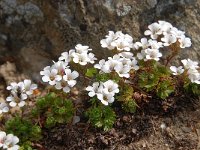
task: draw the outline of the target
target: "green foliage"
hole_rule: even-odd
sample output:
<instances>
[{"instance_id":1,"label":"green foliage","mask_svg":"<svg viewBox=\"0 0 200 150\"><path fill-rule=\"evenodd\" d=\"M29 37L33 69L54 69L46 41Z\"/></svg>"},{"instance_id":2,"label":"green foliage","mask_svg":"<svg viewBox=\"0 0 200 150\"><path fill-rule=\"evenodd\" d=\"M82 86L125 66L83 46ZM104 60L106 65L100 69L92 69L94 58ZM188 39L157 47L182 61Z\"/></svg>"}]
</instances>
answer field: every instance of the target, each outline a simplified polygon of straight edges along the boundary
<instances>
[{"instance_id":1,"label":"green foliage","mask_svg":"<svg viewBox=\"0 0 200 150\"><path fill-rule=\"evenodd\" d=\"M174 92L175 89L174 88L173 84L171 80L166 80L168 79L164 80L157 85L157 90L156 88L157 91L156 92L158 97L160 97L162 99L166 99L170 94Z\"/></svg>"},{"instance_id":2,"label":"green foliage","mask_svg":"<svg viewBox=\"0 0 200 150\"><path fill-rule=\"evenodd\" d=\"M33 149L31 146L31 142L30 141L26 141L28 142L24 142L21 146L20 144L20 149L18 150L35 150L37 149Z\"/></svg>"},{"instance_id":3,"label":"green foliage","mask_svg":"<svg viewBox=\"0 0 200 150\"><path fill-rule=\"evenodd\" d=\"M132 99L133 100L126 101L122 104L122 108L125 112L134 113L136 110L136 106L137 106L134 100Z\"/></svg>"},{"instance_id":4,"label":"green foliage","mask_svg":"<svg viewBox=\"0 0 200 150\"><path fill-rule=\"evenodd\" d=\"M93 126L100 128L103 128L105 132L106 131L110 130L113 126L114 122L115 122L116 118L115 112L113 111L111 107L107 106L100 106L96 107L93 107L89 109L86 113L86 115L89 119L89 120Z\"/></svg>"},{"instance_id":5,"label":"green foliage","mask_svg":"<svg viewBox=\"0 0 200 150\"><path fill-rule=\"evenodd\" d=\"M185 91L188 93L196 95L196 96L200 96L200 85L195 83L187 82L186 82L184 86Z\"/></svg>"},{"instance_id":6,"label":"green foliage","mask_svg":"<svg viewBox=\"0 0 200 150\"><path fill-rule=\"evenodd\" d=\"M85 74L87 77L95 77L93 76L97 74L97 69L95 68L88 68Z\"/></svg>"},{"instance_id":7,"label":"green foliage","mask_svg":"<svg viewBox=\"0 0 200 150\"><path fill-rule=\"evenodd\" d=\"M68 123L72 118L74 114L74 109L73 104L71 100L65 99L60 97L54 93L50 93L45 96L41 98L38 99L36 103L36 107L34 108L32 112L34 116L39 116L41 115L44 119L45 117L45 127L49 128L54 126L58 123Z\"/></svg>"},{"instance_id":8,"label":"green foliage","mask_svg":"<svg viewBox=\"0 0 200 150\"><path fill-rule=\"evenodd\" d=\"M102 82L106 82L108 80L112 80L116 82L117 84L120 80L120 78L117 73L113 72L109 73L107 73L97 74L95 79L100 82L101 81Z\"/></svg>"},{"instance_id":9,"label":"green foliage","mask_svg":"<svg viewBox=\"0 0 200 150\"><path fill-rule=\"evenodd\" d=\"M134 91L132 87L130 86L132 85L125 84L124 85L120 87L120 92L118 98L117 96L118 101L122 102L122 109L126 112L134 113L136 110L136 104L133 98L133 95Z\"/></svg>"},{"instance_id":10,"label":"green foliage","mask_svg":"<svg viewBox=\"0 0 200 150\"><path fill-rule=\"evenodd\" d=\"M41 139L42 137L41 132L41 128L39 126L35 125L30 121L26 119L23 119L19 117L15 117L10 120L7 121L5 125L5 129L7 133L11 133L18 137L20 139L20 143L18 144L22 145L23 148L24 146L24 150L32 150L31 146L31 142L33 141L37 141Z\"/></svg>"},{"instance_id":11,"label":"green foliage","mask_svg":"<svg viewBox=\"0 0 200 150\"><path fill-rule=\"evenodd\" d=\"M159 75L157 74L151 74L147 72L144 72L140 74L139 77L139 85L141 88L145 88L147 92L152 91L156 86L157 84L158 86L159 79Z\"/></svg>"},{"instance_id":12,"label":"green foliage","mask_svg":"<svg viewBox=\"0 0 200 150\"><path fill-rule=\"evenodd\" d=\"M98 81L104 82L108 80L110 80L110 74L106 73L102 73L104 74L97 74L96 79Z\"/></svg>"},{"instance_id":13,"label":"green foliage","mask_svg":"<svg viewBox=\"0 0 200 150\"><path fill-rule=\"evenodd\" d=\"M174 92L175 88L173 83L173 79L170 77L170 73L168 69L164 66L160 66L154 65L153 67L148 70L142 71L139 75L139 79L138 83L140 88L144 88L147 92L150 92L155 91L157 96L162 99L166 99L170 94Z\"/></svg>"}]
</instances>

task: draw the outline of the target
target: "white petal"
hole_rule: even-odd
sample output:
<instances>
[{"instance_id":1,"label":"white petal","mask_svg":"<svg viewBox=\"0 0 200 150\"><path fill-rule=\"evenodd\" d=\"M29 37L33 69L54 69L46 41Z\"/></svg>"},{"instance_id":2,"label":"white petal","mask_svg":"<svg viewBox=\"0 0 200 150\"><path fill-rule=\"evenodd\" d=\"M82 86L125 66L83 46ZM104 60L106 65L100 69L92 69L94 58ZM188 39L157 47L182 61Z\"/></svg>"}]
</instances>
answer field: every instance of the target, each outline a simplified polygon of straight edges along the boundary
<instances>
[{"instance_id":1,"label":"white petal","mask_svg":"<svg viewBox=\"0 0 200 150\"><path fill-rule=\"evenodd\" d=\"M14 107L18 104L16 102L12 101L8 104L12 107Z\"/></svg>"}]
</instances>

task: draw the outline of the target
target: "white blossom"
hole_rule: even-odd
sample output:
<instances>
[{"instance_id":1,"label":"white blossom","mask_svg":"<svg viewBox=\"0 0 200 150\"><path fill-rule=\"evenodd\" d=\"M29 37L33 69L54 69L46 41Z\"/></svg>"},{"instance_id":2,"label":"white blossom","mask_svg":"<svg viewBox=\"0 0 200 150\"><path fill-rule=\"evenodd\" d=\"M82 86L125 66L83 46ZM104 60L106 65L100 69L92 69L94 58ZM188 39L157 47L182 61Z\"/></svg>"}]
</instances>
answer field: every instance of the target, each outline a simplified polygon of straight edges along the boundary
<instances>
[{"instance_id":1,"label":"white blossom","mask_svg":"<svg viewBox=\"0 0 200 150\"><path fill-rule=\"evenodd\" d=\"M105 82L95 82L91 85L93 86L88 86L86 89L87 92L88 90L88 94L91 98L92 97L96 96L97 99L101 101L102 104L107 105L114 102L114 97L116 93L119 93L118 83L117 85L114 81L111 80L109 80Z\"/></svg>"},{"instance_id":2,"label":"white blossom","mask_svg":"<svg viewBox=\"0 0 200 150\"><path fill-rule=\"evenodd\" d=\"M70 89L78 82L75 80L79 75L77 71L73 71L72 73L71 69L65 69L65 74L63 76L61 81L56 82L55 88L60 90L61 89L66 93L70 92Z\"/></svg>"},{"instance_id":3,"label":"white blossom","mask_svg":"<svg viewBox=\"0 0 200 150\"><path fill-rule=\"evenodd\" d=\"M80 54L84 53L88 53L88 51L92 51L93 50L88 47L90 46L84 46L81 44L77 44L75 47L75 52Z\"/></svg>"},{"instance_id":4,"label":"white blossom","mask_svg":"<svg viewBox=\"0 0 200 150\"><path fill-rule=\"evenodd\" d=\"M14 134L8 134L4 133L6 132L0 131L0 148L10 150L19 150L20 146L19 148L19 145L16 144L19 143L19 139L18 137L13 135Z\"/></svg>"},{"instance_id":5,"label":"white blossom","mask_svg":"<svg viewBox=\"0 0 200 150\"><path fill-rule=\"evenodd\" d=\"M9 107L8 107L7 103L3 102L0 102L0 115L3 113L5 113L9 111Z\"/></svg>"},{"instance_id":6,"label":"white blossom","mask_svg":"<svg viewBox=\"0 0 200 150\"><path fill-rule=\"evenodd\" d=\"M30 80L25 79L23 82L19 82L18 85L24 93L28 95L32 95L34 90L37 89L37 85L36 84L32 84L32 81Z\"/></svg>"},{"instance_id":7,"label":"white blossom","mask_svg":"<svg viewBox=\"0 0 200 150\"><path fill-rule=\"evenodd\" d=\"M147 38L142 38L140 42L138 42L134 43L134 47L138 50L139 48L146 49L150 46L148 41Z\"/></svg>"},{"instance_id":8,"label":"white blossom","mask_svg":"<svg viewBox=\"0 0 200 150\"><path fill-rule=\"evenodd\" d=\"M62 76L58 74L58 70L52 67L49 67L47 70L47 68L40 72L41 76L42 75L44 76L42 78L43 82L47 82L51 85L55 85L58 80L59 82L62 78Z\"/></svg>"},{"instance_id":9,"label":"white blossom","mask_svg":"<svg viewBox=\"0 0 200 150\"><path fill-rule=\"evenodd\" d=\"M161 36L162 32L160 24L156 23L152 23L152 24L148 26L149 30L147 30L143 33L146 35L150 35L152 39L157 39L160 34Z\"/></svg>"},{"instance_id":10,"label":"white blossom","mask_svg":"<svg viewBox=\"0 0 200 150\"><path fill-rule=\"evenodd\" d=\"M130 76L129 71L132 69L128 66L123 66L122 64L118 64L120 65L115 66L115 70L118 74L121 78L122 77L129 78Z\"/></svg>"},{"instance_id":11,"label":"white blossom","mask_svg":"<svg viewBox=\"0 0 200 150\"><path fill-rule=\"evenodd\" d=\"M33 93L33 91L37 89L37 85L36 84L32 84L32 81L27 79L26 79L23 81L18 83L14 82L13 82L9 84L11 85L7 86L7 90L11 91L10 92L10 97L9 95L6 99L6 101L10 103L8 104L12 107L13 107L17 106L22 107L26 104L25 100L29 98ZM45 69L49 68L50 67L46 67Z\"/></svg>"},{"instance_id":12,"label":"white blossom","mask_svg":"<svg viewBox=\"0 0 200 150\"><path fill-rule=\"evenodd\" d=\"M171 66L170 69L171 70L173 75L179 75L183 73L184 71L183 66L175 67L177 66Z\"/></svg>"},{"instance_id":13,"label":"white blossom","mask_svg":"<svg viewBox=\"0 0 200 150\"><path fill-rule=\"evenodd\" d=\"M192 43L191 42L190 38L189 38L185 36L185 32L180 30L175 27L171 26L173 25L168 22L164 21L160 21L153 23L152 24L148 26L149 30L146 30L144 34L151 37L153 40L158 39L158 37L160 37L162 42L164 46L170 46L170 45L179 41L180 45L179 44L180 48L190 47ZM139 43L135 42L137 43L135 45L137 49L137 47ZM153 49L155 49L154 47Z\"/></svg>"},{"instance_id":14,"label":"white blossom","mask_svg":"<svg viewBox=\"0 0 200 150\"><path fill-rule=\"evenodd\" d=\"M156 49L146 49L145 51L146 55L146 59L149 60L153 59L154 60L159 61L160 59L161 56L162 58L162 53L158 52L160 51Z\"/></svg>"},{"instance_id":15,"label":"white blossom","mask_svg":"<svg viewBox=\"0 0 200 150\"><path fill-rule=\"evenodd\" d=\"M98 94L97 93L97 98L105 105L107 106L109 103L113 103L114 102L114 98L112 94L107 94L103 92Z\"/></svg>"},{"instance_id":16,"label":"white blossom","mask_svg":"<svg viewBox=\"0 0 200 150\"><path fill-rule=\"evenodd\" d=\"M68 51L70 52L65 52L61 53L61 56L59 57L59 61L63 61L63 62L65 65L66 67L72 59L72 55L75 51L76 50L72 49L70 50Z\"/></svg>"},{"instance_id":17,"label":"white blossom","mask_svg":"<svg viewBox=\"0 0 200 150\"><path fill-rule=\"evenodd\" d=\"M114 97L115 93L119 93L119 91L118 84L117 84L111 80L109 80L103 83L104 88L103 91L107 94L113 94Z\"/></svg>"},{"instance_id":18,"label":"white blossom","mask_svg":"<svg viewBox=\"0 0 200 150\"><path fill-rule=\"evenodd\" d=\"M162 39L161 37L161 41L165 43L162 45L167 46L168 46L176 42L177 40L176 36L172 34L166 34Z\"/></svg>"},{"instance_id":19,"label":"white blossom","mask_svg":"<svg viewBox=\"0 0 200 150\"><path fill-rule=\"evenodd\" d=\"M112 50L116 48L119 51L130 51L131 48L133 48L133 39L130 35L126 34L124 34L120 31L117 31L115 34L113 31L109 31L109 33L110 34L106 35L106 38L101 40L100 42L102 47L105 48L109 48L107 49Z\"/></svg>"},{"instance_id":20,"label":"white blossom","mask_svg":"<svg viewBox=\"0 0 200 150\"><path fill-rule=\"evenodd\" d=\"M98 83L99 82L95 82L91 85L93 86L88 86L86 89L86 91L90 92L87 94L91 97L95 97L94 96L102 91L103 86Z\"/></svg>"},{"instance_id":21,"label":"white blossom","mask_svg":"<svg viewBox=\"0 0 200 150\"><path fill-rule=\"evenodd\" d=\"M190 47L192 43L191 44L191 39L184 36L182 37L178 40L180 43L180 47L183 48Z\"/></svg>"},{"instance_id":22,"label":"white blossom","mask_svg":"<svg viewBox=\"0 0 200 150\"><path fill-rule=\"evenodd\" d=\"M84 66L85 65L90 61L88 57L88 54L86 53L80 53L82 54L76 53L74 53L72 54L73 58L73 62L77 63Z\"/></svg>"},{"instance_id":23,"label":"white blossom","mask_svg":"<svg viewBox=\"0 0 200 150\"><path fill-rule=\"evenodd\" d=\"M200 84L200 72L199 74L198 70L194 69L189 69L187 73L188 73L188 77L192 83Z\"/></svg>"},{"instance_id":24,"label":"white blossom","mask_svg":"<svg viewBox=\"0 0 200 150\"><path fill-rule=\"evenodd\" d=\"M74 63L77 63L83 66L88 64L89 63L93 64L97 59L93 53L89 53L89 51L93 50L88 47L90 46L84 46L80 44L77 44L75 47L75 49L70 55Z\"/></svg>"},{"instance_id":25,"label":"white blossom","mask_svg":"<svg viewBox=\"0 0 200 150\"><path fill-rule=\"evenodd\" d=\"M198 62L190 60L191 59L185 59L180 61L183 63L185 69L195 69L199 68L198 63Z\"/></svg>"},{"instance_id":26,"label":"white blossom","mask_svg":"<svg viewBox=\"0 0 200 150\"><path fill-rule=\"evenodd\" d=\"M104 48L108 48L110 50L114 49L115 47L110 44L115 40L115 33L113 31L109 31L109 33L110 34L106 35L106 39L102 39L100 42L102 47Z\"/></svg>"}]
</instances>

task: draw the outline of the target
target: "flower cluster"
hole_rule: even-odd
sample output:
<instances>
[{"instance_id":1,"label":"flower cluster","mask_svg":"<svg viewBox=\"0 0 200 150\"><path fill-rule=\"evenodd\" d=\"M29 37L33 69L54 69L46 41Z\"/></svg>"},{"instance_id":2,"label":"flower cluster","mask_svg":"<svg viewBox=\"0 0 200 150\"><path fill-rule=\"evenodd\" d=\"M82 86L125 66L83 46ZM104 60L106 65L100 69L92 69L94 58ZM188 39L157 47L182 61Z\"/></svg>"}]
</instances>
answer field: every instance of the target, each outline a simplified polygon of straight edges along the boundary
<instances>
[{"instance_id":1,"label":"flower cluster","mask_svg":"<svg viewBox=\"0 0 200 150\"><path fill-rule=\"evenodd\" d=\"M22 82L18 82L20 83L12 82L8 87L7 85L7 90L9 90L11 94L6 99L7 102L9 102L9 104L12 108L13 107L17 106L22 107L26 104L25 100L27 100L30 96L34 94L34 90L38 89L36 84L32 84L31 80L26 79ZM2 112L7 112L8 110L8 108L6 104L2 103L1 102L0 108Z\"/></svg>"},{"instance_id":2,"label":"flower cluster","mask_svg":"<svg viewBox=\"0 0 200 150\"><path fill-rule=\"evenodd\" d=\"M178 42L180 47L180 48L184 48L189 47L191 46L191 42L190 38L189 38L185 36L185 32L182 31L177 29L178 28L171 26L173 25L168 22L164 21L158 21L158 24L157 22L153 23L152 24L148 26L148 30L145 31L144 34L151 37L152 39L156 39L157 40L161 39L162 42L164 46L169 46L174 43Z\"/></svg>"},{"instance_id":3,"label":"flower cluster","mask_svg":"<svg viewBox=\"0 0 200 150\"><path fill-rule=\"evenodd\" d=\"M122 77L129 78L130 76L129 72L133 69L134 70L138 70L139 68L138 64L137 66L137 61L133 55L132 53L128 52L124 52L117 54L112 57L108 57L108 60L106 61L103 59L99 61L99 64L95 64L94 67L98 69L100 69L100 73L111 73L113 71L117 72L120 77Z\"/></svg>"},{"instance_id":4,"label":"flower cluster","mask_svg":"<svg viewBox=\"0 0 200 150\"><path fill-rule=\"evenodd\" d=\"M162 42L158 42L157 40L153 40L151 39L147 40L147 38L142 38L140 42L136 42L134 45L134 47L136 50L140 50L140 53L137 53L137 58L140 60L145 60L143 61L152 60L150 59L158 61L160 60L160 57L162 57L162 53L159 52L159 48L163 47Z\"/></svg>"},{"instance_id":5,"label":"flower cluster","mask_svg":"<svg viewBox=\"0 0 200 150\"><path fill-rule=\"evenodd\" d=\"M102 47L105 48L109 48L107 49L112 50L116 48L119 51L125 50L126 51L131 51L129 50L133 48L133 39L130 35L126 34L124 34L120 31L117 31L115 34L113 31L109 31L109 33L110 34L106 35L106 38L101 40L100 42Z\"/></svg>"},{"instance_id":6,"label":"flower cluster","mask_svg":"<svg viewBox=\"0 0 200 150\"><path fill-rule=\"evenodd\" d=\"M10 150L19 150L20 146L19 148L19 145L16 144L19 142L19 138L18 137L13 135L14 134L6 134L5 132L1 131L0 132L0 148Z\"/></svg>"},{"instance_id":7,"label":"flower cluster","mask_svg":"<svg viewBox=\"0 0 200 150\"><path fill-rule=\"evenodd\" d=\"M108 105L109 103L113 103L114 101L114 97L116 93L120 93L119 92L118 84L117 84L111 80L109 80L105 82L94 82L92 86L88 86L86 89L89 93L87 94L91 97L97 96L97 97L104 105Z\"/></svg>"},{"instance_id":8,"label":"flower cluster","mask_svg":"<svg viewBox=\"0 0 200 150\"><path fill-rule=\"evenodd\" d=\"M182 66L176 67L175 66L171 66L170 68L173 73L173 75L179 75L183 73L185 70L187 73L188 77L192 83L200 84L200 72L198 70L200 67L198 66L198 62L190 60L191 59L183 59L185 60L181 60L182 64L184 65ZM183 67L183 66L184 66L184 70Z\"/></svg>"},{"instance_id":9,"label":"flower cluster","mask_svg":"<svg viewBox=\"0 0 200 150\"><path fill-rule=\"evenodd\" d=\"M68 93L73 86L78 82L75 80L79 75L77 71L71 71L71 68L70 70L68 65L67 67L67 63L63 61L59 61L58 62L54 62L54 63L52 66L48 66L43 69L43 71L40 71L40 73L43 77L42 78L43 82L47 82L48 83L52 86L55 86L55 88L60 90L61 88L64 92Z\"/></svg>"},{"instance_id":10,"label":"flower cluster","mask_svg":"<svg viewBox=\"0 0 200 150\"><path fill-rule=\"evenodd\" d=\"M93 64L96 59L97 61L97 59L93 53L89 53L92 49L89 48L89 46L84 46L80 44L77 44L75 47L75 49L72 49L68 52L63 52L59 58L60 61L64 61L67 65L71 60L75 63L79 64L83 66L88 64L89 63Z\"/></svg>"}]
</instances>

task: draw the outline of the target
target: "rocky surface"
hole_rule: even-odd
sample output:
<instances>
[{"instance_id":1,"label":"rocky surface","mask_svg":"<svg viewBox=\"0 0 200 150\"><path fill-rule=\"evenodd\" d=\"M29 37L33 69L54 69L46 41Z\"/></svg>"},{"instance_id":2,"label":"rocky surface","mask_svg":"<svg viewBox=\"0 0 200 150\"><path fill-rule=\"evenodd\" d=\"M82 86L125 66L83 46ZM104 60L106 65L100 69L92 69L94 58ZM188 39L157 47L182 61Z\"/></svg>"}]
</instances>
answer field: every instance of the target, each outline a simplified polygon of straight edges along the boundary
<instances>
[{"instance_id":1,"label":"rocky surface","mask_svg":"<svg viewBox=\"0 0 200 150\"><path fill-rule=\"evenodd\" d=\"M104 57L109 53L101 48L99 42L109 30L121 30L133 36L135 43L139 38L143 37L143 33L149 24L160 19L165 20L173 24L173 25L186 32L187 36L191 37L193 45L190 49L186 49L182 51L181 56L183 58L189 57L195 60L199 60L200 56L200 38L199 34L200 28L200 0L134 0L62 0L51 0L47 1L33 0L0 0L0 63L2 64L8 61L15 62L19 70L30 76L35 80L39 80L39 71L46 65L50 63L52 59L54 60L64 51L73 48L76 44L81 43L87 45L93 48L94 52L99 58Z\"/></svg>"}]
</instances>

